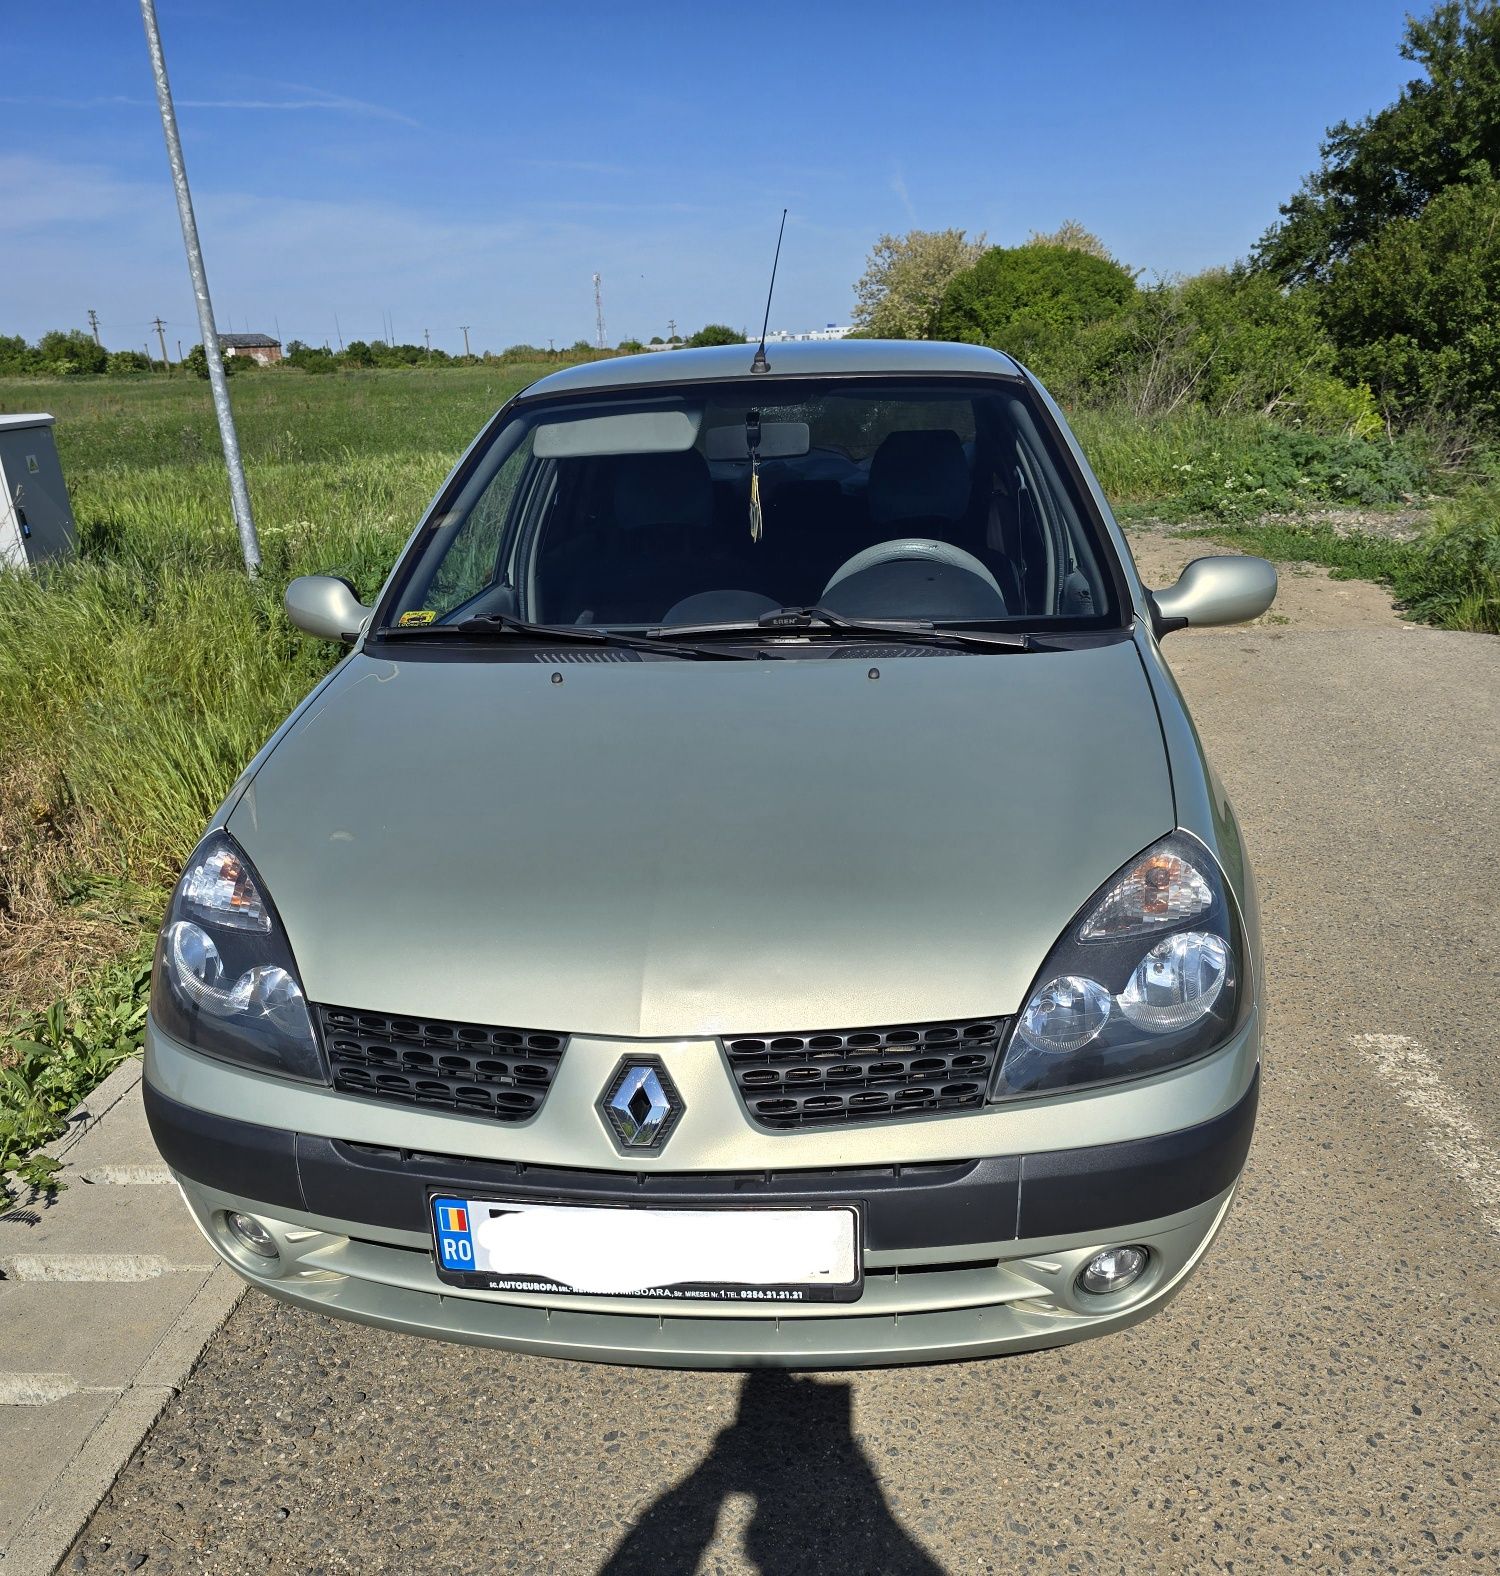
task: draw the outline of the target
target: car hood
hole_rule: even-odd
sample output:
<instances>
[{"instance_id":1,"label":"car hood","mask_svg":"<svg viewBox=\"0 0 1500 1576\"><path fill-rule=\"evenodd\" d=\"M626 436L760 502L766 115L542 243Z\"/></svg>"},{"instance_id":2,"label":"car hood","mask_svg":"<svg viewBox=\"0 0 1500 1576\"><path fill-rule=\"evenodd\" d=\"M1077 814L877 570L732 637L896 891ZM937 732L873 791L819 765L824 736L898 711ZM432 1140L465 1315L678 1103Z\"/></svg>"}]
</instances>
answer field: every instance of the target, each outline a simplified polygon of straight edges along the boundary
<instances>
[{"instance_id":1,"label":"car hood","mask_svg":"<svg viewBox=\"0 0 1500 1576\"><path fill-rule=\"evenodd\" d=\"M296 720L236 802L227 824L270 887L311 1000L372 1011L603 1036L656 1037L813 1030L983 1017L1015 1011L1059 933L1100 882L1173 825L1172 792L1158 720L1136 650L1125 640L1088 649L996 655L855 651L854 659L602 662L594 652L530 661L452 652L392 661L356 653Z\"/></svg>"}]
</instances>

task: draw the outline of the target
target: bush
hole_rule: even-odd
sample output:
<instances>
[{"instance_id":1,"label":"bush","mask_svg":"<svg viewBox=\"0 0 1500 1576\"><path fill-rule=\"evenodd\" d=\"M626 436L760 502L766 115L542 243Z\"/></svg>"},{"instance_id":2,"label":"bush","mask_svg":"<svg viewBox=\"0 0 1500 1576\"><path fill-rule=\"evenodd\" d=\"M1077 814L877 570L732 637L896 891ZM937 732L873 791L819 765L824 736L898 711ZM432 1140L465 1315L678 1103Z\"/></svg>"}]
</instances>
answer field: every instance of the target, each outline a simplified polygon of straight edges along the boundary
<instances>
[{"instance_id":1,"label":"bush","mask_svg":"<svg viewBox=\"0 0 1500 1576\"><path fill-rule=\"evenodd\" d=\"M1435 509L1432 524L1419 542L1420 560L1405 589L1413 615L1444 626L1500 634L1500 486L1471 487L1453 499L1442 502Z\"/></svg>"},{"instance_id":2,"label":"bush","mask_svg":"<svg viewBox=\"0 0 1500 1576\"><path fill-rule=\"evenodd\" d=\"M1416 219L1397 219L1332 269L1319 297L1321 314L1340 350L1340 365L1348 379L1369 383L1383 407L1396 417L1407 417L1421 409L1463 412L1471 420L1492 423L1500 419L1500 182L1486 180L1440 192Z\"/></svg>"},{"instance_id":3,"label":"bush","mask_svg":"<svg viewBox=\"0 0 1500 1576\"><path fill-rule=\"evenodd\" d=\"M1391 505L1427 491L1431 485L1430 462L1423 446L1410 439L1372 441L1289 429L1258 416L1214 417L1200 407L1188 406L1172 416L1143 419L1127 406L1119 404L1101 409L1082 409L1073 414L1074 429L1109 498L1118 506L1168 519L1209 518L1234 521L1267 511L1288 512L1333 504Z\"/></svg>"},{"instance_id":4,"label":"bush","mask_svg":"<svg viewBox=\"0 0 1500 1576\"><path fill-rule=\"evenodd\" d=\"M992 248L948 284L932 322L933 338L988 345L1019 357L1048 382L1066 368L1070 346L1082 328L1120 315L1137 294L1133 276L1120 265L1068 246L1032 244L1015 248Z\"/></svg>"},{"instance_id":5,"label":"bush","mask_svg":"<svg viewBox=\"0 0 1500 1576\"><path fill-rule=\"evenodd\" d=\"M58 375L68 376L104 373L108 355L89 333L79 330L67 331L55 331L44 334L38 342L36 354L41 367Z\"/></svg>"},{"instance_id":6,"label":"bush","mask_svg":"<svg viewBox=\"0 0 1500 1576\"><path fill-rule=\"evenodd\" d=\"M723 324L710 323L688 338L686 342L689 347L702 347L741 344L746 342L743 334Z\"/></svg>"}]
</instances>

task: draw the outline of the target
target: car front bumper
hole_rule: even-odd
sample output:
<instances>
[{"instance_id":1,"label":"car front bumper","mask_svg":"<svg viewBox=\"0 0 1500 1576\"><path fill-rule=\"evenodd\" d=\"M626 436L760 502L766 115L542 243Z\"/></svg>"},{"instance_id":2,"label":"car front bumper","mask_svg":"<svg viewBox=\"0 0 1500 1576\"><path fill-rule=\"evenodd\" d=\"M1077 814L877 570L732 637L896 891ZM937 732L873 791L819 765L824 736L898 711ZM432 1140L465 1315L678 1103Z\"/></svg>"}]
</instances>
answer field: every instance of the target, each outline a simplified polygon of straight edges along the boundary
<instances>
[{"instance_id":1,"label":"car front bumper","mask_svg":"<svg viewBox=\"0 0 1500 1576\"><path fill-rule=\"evenodd\" d=\"M575 1359L675 1367L854 1367L987 1356L1065 1344L1137 1323L1161 1307L1190 1275L1226 1216L1250 1141L1259 1093L1258 1029L1253 1020L1221 1053L1172 1075L1066 1100L1028 1103L1052 1108L1051 1135L1102 1134L1108 1141L984 1154L1000 1109L819 1133L816 1153L779 1135L752 1130L755 1168L684 1148L666 1157L620 1159L604 1143L586 1165L564 1144L563 1165L538 1152L533 1131L385 1106L262 1077L204 1059L150 1028L145 1101L154 1136L207 1240L252 1284L293 1305L408 1333ZM864 1288L857 1303L777 1303L748 1316L744 1304L468 1290L441 1283L434 1269L427 1200L430 1192L644 1205L857 1203L864 1221ZM1082 1265L1102 1247L1145 1245L1151 1262L1141 1281L1112 1296L1092 1297L1075 1284ZM238 1245L223 1221L230 1211L254 1214L275 1237L281 1255L273 1265ZM688 1080L701 1049L651 1046ZM611 1066L628 1042L602 1043L598 1067Z\"/></svg>"}]
</instances>

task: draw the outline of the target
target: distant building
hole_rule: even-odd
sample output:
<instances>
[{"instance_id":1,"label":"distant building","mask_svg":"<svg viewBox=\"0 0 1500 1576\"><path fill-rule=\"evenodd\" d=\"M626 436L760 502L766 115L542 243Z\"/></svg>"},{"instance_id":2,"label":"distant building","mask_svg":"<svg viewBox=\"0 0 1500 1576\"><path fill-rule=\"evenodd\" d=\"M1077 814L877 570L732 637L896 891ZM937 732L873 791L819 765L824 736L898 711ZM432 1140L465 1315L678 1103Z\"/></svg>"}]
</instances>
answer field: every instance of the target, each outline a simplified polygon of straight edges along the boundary
<instances>
[{"instance_id":1,"label":"distant building","mask_svg":"<svg viewBox=\"0 0 1500 1576\"><path fill-rule=\"evenodd\" d=\"M279 341L265 334L251 333L220 333L219 338L225 357L246 356L262 365L268 365L282 360L282 349Z\"/></svg>"},{"instance_id":2,"label":"distant building","mask_svg":"<svg viewBox=\"0 0 1500 1576\"><path fill-rule=\"evenodd\" d=\"M853 325L838 325L834 323L828 323L822 328L796 333L781 329L770 331L767 335L768 342L796 342L841 340L853 332Z\"/></svg>"}]
</instances>

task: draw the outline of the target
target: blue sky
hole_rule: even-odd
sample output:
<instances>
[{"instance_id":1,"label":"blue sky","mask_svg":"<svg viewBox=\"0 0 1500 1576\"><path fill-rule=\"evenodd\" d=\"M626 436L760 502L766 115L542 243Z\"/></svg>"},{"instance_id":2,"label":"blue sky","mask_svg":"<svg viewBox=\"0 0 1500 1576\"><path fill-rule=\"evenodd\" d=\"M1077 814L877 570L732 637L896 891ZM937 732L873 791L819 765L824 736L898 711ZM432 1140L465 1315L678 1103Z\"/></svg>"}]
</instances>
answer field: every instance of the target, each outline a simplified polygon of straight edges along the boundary
<instances>
[{"instance_id":1,"label":"blue sky","mask_svg":"<svg viewBox=\"0 0 1500 1576\"><path fill-rule=\"evenodd\" d=\"M781 206L791 208L773 323L795 331L849 318L853 283L880 232L958 226L1006 244L1077 217L1146 276L1187 272L1244 255L1315 160L1324 126L1387 104L1413 70L1397 53L1406 6L1396 0L1261 0L1256 6L1075 0L1038 4L609 4L393 3L389 0L157 0L220 327L323 340L382 337L389 313L397 338L460 350L465 322L475 348L593 338L592 271L602 271L609 340L693 329L710 319L757 326ZM142 345L157 312L185 344L198 339L138 10L129 0L9 4L0 34L0 333L83 325L94 306L111 347Z\"/></svg>"}]
</instances>

